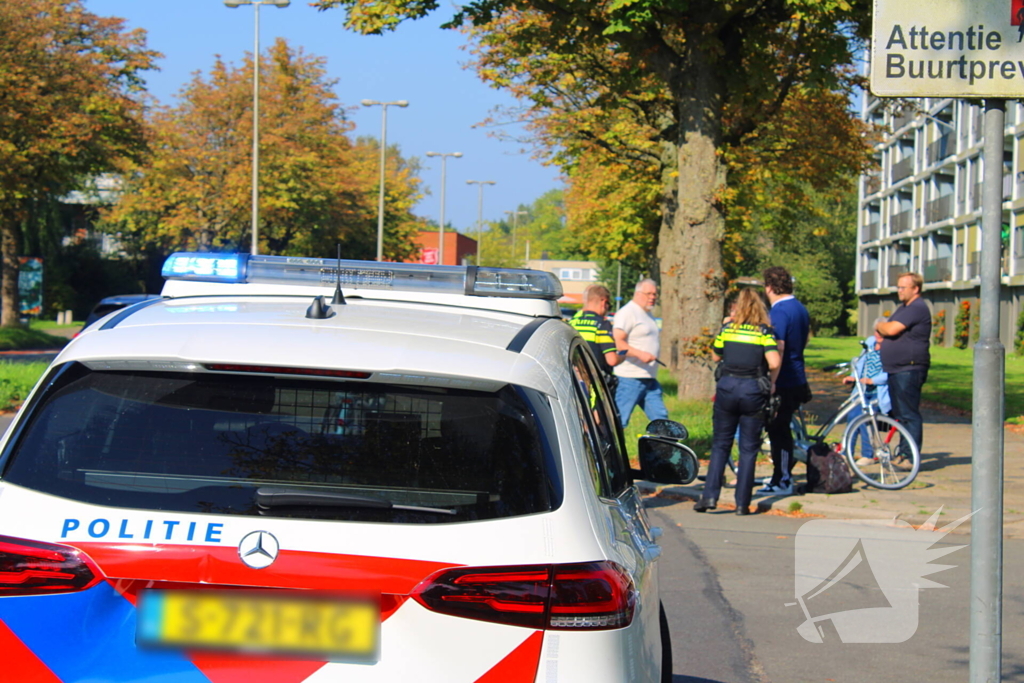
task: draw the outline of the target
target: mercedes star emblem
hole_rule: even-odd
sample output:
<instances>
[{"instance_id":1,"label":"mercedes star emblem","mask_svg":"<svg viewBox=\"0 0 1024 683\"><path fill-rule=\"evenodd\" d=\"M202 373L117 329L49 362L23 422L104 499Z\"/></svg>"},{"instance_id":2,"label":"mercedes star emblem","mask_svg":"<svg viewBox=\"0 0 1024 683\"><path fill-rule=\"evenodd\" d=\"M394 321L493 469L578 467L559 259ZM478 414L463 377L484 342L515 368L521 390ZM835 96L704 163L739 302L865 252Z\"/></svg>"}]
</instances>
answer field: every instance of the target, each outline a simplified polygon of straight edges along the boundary
<instances>
[{"instance_id":1,"label":"mercedes star emblem","mask_svg":"<svg viewBox=\"0 0 1024 683\"><path fill-rule=\"evenodd\" d=\"M279 544L276 538L270 533L266 531L255 531L246 535L239 544L238 551L241 560L248 566L255 569L261 569L269 566L276 560L279 550Z\"/></svg>"}]
</instances>

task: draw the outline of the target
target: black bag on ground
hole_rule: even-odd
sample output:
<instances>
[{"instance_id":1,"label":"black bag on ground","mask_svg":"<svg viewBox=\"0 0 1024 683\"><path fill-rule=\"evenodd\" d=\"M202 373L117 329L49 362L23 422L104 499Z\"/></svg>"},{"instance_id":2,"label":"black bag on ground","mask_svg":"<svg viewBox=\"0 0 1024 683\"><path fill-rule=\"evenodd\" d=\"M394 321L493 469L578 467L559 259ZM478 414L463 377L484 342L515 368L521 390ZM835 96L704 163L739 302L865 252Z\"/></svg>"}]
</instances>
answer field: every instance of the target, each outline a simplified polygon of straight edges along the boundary
<instances>
[{"instance_id":1,"label":"black bag on ground","mask_svg":"<svg viewBox=\"0 0 1024 683\"><path fill-rule=\"evenodd\" d=\"M845 459L842 454L822 441L814 444L808 449L807 468L807 482L805 492L833 494L851 492L853 480Z\"/></svg>"}]
</instances>

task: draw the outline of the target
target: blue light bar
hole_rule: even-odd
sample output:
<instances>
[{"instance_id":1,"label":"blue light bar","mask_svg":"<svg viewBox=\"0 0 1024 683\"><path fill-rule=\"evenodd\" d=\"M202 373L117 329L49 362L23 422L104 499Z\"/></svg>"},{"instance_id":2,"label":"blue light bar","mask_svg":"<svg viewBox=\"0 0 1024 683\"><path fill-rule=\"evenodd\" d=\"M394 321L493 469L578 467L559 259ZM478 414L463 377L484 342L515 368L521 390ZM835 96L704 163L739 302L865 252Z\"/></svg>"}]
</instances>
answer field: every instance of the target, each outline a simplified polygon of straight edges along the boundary
<instances>
[{"instance_id":1,"label":"blue light bar","mask_svg":"<svg viewBox=\"0 0 1024 683\"><path fill-rule=\"evenodd\" d=\"M400 291L413 291L472 296L489 296L556 300L562 296L561 282L552 274L544 271L466 266L439 266L418 264L239 254L175 253L165 262L162 272L164 278L195 281L293 285L333 288L338 281L345 290L366 289Z\"/></svg>"},{"instance_id":2,"label":"blue light bar","mask_svg":"<svg viewBox=\"0 0 1024 683\"><path fill-rule=\"evenodd\" d=\"M179 252L171 255L165 262L162 269L162 276L166 278L185 279L210 282L245 282L246 264L249 254L224 254Z\"/></svg>"}]
</instances>

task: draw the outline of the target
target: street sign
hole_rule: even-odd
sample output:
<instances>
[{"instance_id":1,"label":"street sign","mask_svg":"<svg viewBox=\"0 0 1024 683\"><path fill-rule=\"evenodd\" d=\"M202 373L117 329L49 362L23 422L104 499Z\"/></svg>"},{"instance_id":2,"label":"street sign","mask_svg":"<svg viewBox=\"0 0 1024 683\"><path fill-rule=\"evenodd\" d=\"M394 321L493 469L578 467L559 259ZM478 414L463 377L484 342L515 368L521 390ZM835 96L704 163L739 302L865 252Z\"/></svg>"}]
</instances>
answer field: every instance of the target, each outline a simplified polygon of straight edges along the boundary
<instances>
[{"instance_id":1,"label":"street sign","mask_svg":"<svg viewBox=\"0 0 1024 683\"><path fill-rule=\"evenodd\" d=\"M874 0L870 80L870 89L875 96L925 97L983 97L1024 98L1024 0Z\"/></svg>"}]
</instances>

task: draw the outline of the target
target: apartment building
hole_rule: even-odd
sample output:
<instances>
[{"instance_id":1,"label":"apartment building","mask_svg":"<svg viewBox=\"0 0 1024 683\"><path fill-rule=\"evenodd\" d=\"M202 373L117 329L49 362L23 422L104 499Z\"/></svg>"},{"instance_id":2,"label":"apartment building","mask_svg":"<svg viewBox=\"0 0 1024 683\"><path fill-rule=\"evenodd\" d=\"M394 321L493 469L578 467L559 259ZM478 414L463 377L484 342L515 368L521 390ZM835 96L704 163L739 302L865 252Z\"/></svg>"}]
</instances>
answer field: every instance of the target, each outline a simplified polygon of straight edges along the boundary
<instances>
[{"instance_id":1,"label":"apartment building","mask_svg":"<svg viewBox=\"0 0 1024 683\"><path fill-rule=\"evenodd\" d=\"M859 333L869 335L874 319L895 309L897 275L908 270L923 274L925 296L935 316L944 316L946 346L953 342L954 322L965 301L969 303L972 326L978 313L984 159L983 106L979 101L931 98L912 100L900 110L893 101L867 96L864 101L863 118L890 130L876 147L874 165L861 177L859 190L857 287L859 295ZM1003 345L1012 348L1018 314L1024 302L1024 105L1008 101L1004 134L1002 234L1000 325Z\"/></svg>"}]
</instances>

